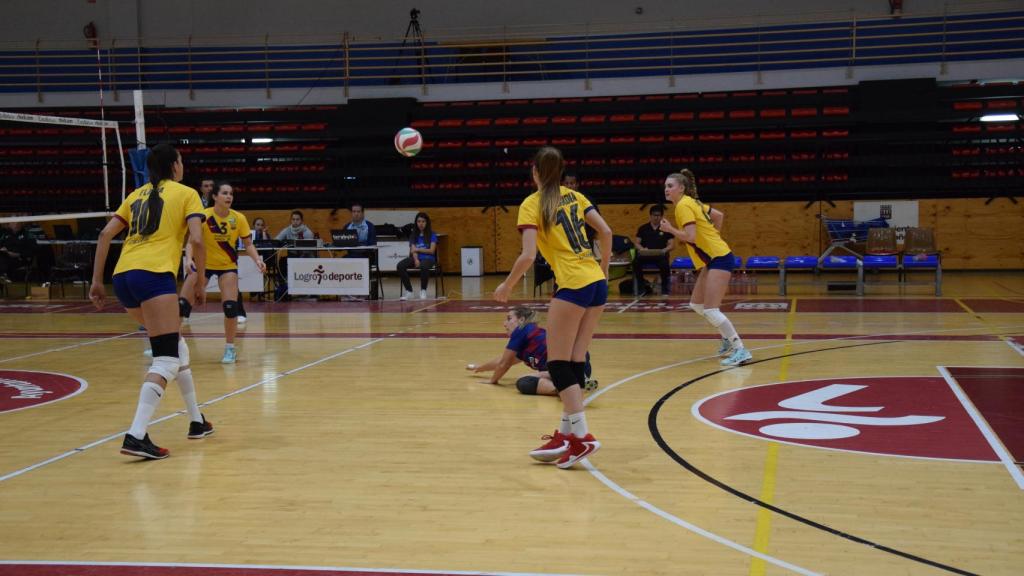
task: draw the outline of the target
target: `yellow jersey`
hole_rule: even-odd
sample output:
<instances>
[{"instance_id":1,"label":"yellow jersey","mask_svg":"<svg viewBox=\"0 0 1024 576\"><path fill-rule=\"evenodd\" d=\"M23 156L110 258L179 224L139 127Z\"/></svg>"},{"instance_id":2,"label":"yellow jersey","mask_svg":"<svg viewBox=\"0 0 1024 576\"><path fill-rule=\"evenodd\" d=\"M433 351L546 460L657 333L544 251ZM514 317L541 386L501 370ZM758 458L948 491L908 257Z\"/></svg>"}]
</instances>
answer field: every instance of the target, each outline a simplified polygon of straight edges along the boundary
<instances>
[{"instance_id":1,"label":"yellow jersey","mask_svg":"<svg viewBox=\"0 0 1024 576\"><path fill-rule=\"evenodd\" d=\"M114 273L116 274L130 270L144 270L157 273L168 272L176 275L180 267L183 243L188 229L187 220L193 217L204 218L203 207L197 190L169 180L160 182L160 195L163 202L159 226L153 234L144 237L138 232L144 221L147 201L152 191L152 185L148 184L132 192L113 215L127 225L128 230Z\"/></svg>"},{"instance_id":2,"label":"yellow jersey","mask_svg":"<svg viewBox=\"0 0 1024 576\"><path fill-rule=\"evenodd\" d=\"M681 231L687 224L694 223L696 227L696 237L695 242L686 244L688 251L696 269L706 266L712 259L727 255L732 251L727 244L721 237L714 225L710 216L711 207L700 202L689 196L684 195L677 204L675 208L676 227Z\"/></svg>"},{"instance_id":3,"label":"yellow jersey","mask_svg":"<svg viewBox=\"0 0 1024 576\"><path fill-rule=\"evenodd\" d=\"M231 209L224 219L216 215L212 207L204 210L206 219L203 229L203 238L206 248L206 270L232 270L237 269L238 254L236 248L240 237L247 238L252 234L245 216Z\"/></svg>"},{"instance_id":4,"label":"yellow jersey","mask_svg":"<svg viewBox=\"0 0 1024 576\"><path fill-rule=\"evenodd\" d=\"M537 241L538 249L551 267L559 288L579 289L599 280L604 280L605 276L595 257L585 231L585 213L595 208L583 194L564 187L560 187L561 200L555 222L549 227L544 227L541 203L541 192L537 191L526 198L520 205L517 223L519 230L530 228L537 229Z\"/></svg>"}]
</instances>

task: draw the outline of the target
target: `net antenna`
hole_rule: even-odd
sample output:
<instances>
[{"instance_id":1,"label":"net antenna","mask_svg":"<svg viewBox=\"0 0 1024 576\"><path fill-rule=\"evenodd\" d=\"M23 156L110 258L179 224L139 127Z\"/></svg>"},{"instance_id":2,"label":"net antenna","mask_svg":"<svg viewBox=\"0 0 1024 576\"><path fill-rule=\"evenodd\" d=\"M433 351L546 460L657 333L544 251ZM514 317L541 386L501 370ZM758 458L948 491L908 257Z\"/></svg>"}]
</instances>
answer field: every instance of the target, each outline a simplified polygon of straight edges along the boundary
<instances>
[{"instance_id":1,"label":"net antenna","mask_svg":"<svg viewBox=\"0 0 1024 576\"><path fill-rule=\"evenodd\" d=\"M89 127L101 129L102 139L102 168L104 191L104 212L95 212L74 214L75 217L88 217L109 216L111 211L111 204L106 141L106 130L113 130L116 139L121 169L121 202L126 197L126 171L123 147L118 122L114 121L41 115L0 111L0 121L58 125L68 127ZM17 217L5 217L2 221L22 221L27 222L48 218L44 215Z\"/></svg>"}]
</instances>

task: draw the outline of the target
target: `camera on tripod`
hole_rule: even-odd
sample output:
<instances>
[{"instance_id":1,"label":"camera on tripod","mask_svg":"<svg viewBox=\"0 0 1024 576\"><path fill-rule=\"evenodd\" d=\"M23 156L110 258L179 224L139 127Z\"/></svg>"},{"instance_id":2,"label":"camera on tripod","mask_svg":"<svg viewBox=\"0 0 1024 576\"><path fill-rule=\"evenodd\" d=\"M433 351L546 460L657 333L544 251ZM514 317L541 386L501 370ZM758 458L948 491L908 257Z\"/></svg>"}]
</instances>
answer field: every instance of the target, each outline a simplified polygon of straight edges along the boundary
<instances>
[{"instance_id":1,"label":"camera on tripod","mask_svg":"<svg viewBox=\"0 0 1024 576\"><path fill-rule=\"evenodd\" d=\"M413 21L417 21L420 14L420 10L414 8L410 10L410 19Z\"/></svg>"}]
</instances>

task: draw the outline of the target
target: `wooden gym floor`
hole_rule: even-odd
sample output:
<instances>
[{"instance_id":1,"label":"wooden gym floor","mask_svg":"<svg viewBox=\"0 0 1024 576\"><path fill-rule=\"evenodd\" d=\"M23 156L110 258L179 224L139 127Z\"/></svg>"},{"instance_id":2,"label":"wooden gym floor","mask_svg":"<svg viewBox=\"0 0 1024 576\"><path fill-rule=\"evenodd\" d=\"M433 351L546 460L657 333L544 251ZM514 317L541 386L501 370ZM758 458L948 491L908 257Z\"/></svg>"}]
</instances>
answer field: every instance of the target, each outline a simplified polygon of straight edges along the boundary
<instances>
[{"instance_id":1,"label":"wooden gym floor","mask_svg":"<svg viewBox=\"0 0 1024 576\"><path fill-rule=\"evenodd\" d=\"M451 299L434 301L247 303L249 322L239 333L239 364L223 367L220 304L207 304L186 327L199 395L216 435L189 442L180 397L172 384L149 432L173 454L165 461L142 462L117 454L148 362L138 328L114 304L97 313L82 301L0 300L0 574L478 574L1020 574L1024 559L1024 273L949 274L940 299L919 290L872 290L877 296L830 295L809 287L781 299L770 290L733 297L724 308L755 355L755 363L722 371L714 355L718 342L711 328L676 299L617 300L609 306L591 350L600 389L589 397L588 422L604 447L584 466L568 471L533 463L527 455L556 424L561 406L555 398L520 396L512 383L526 368L516 366L500 387L487 385L462 368L501 353L503 307L483 297L500 279L448 279ZM544 306L524 289L519 298Z\"/></svg>"}]
</instances>

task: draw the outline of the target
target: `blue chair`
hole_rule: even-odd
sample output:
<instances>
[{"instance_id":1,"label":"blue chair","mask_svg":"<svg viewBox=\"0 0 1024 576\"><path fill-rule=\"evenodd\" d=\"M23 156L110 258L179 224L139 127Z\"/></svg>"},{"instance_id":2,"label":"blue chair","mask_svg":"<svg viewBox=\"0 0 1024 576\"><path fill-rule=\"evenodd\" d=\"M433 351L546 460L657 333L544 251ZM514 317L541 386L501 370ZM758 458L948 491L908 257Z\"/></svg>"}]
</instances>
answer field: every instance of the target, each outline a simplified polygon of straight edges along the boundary
<instances>
[{"instance_id":1,"label":"blue chair","mask_svg":"<svg viewBox=\"0 0 1024 576\"><path fill-rule=\"evenodd\" d=\"M863 260L863 267L867 270L886 270L884 269L894 270L898 269L899 265L898 257L894 255L866 255Z\"/></svg>"},{"instance_id":2,"label":"blue chair","mask_svg":"<svg viewBox=\"0 0 1024 576\"><path fill-rule=\"evenodd\" d=\"M692 259L688 257L676 257L671 263L671 269L676 270L676 269L683 270L694 270L695 268Z\"/></svg>"},{"instance_id":3,"label":"blue chair","mask_svg":"<svg viewBox=\"0 0 1024 576\"><path fill-rule=\"evenodd\" d=\"M863 264L860 258L850 255L845 255L839 256L835 255L831 255L820 259L819 269L830 271L855 271L857 276L856 283L856 292L858 296L863 296Z\"/></svg>"},{"instance_id":4,"label":"blue chair","mask_svg":"<svg viewBox=\"0 0 1024 576\"><path fill-rule=\"evenodd\" d=\"M898 256L886 254L887 255L865 255L862 262L864 271L873 271L878 272L886 270L900 271Z\"/></svg>"},{"instance_id":5,"label":"blue chair","mask_svg":"<svg viewBox=\"0 0 1024 576\"><path fill-rule=\"evenodd\" d=\"M788 271L815 271L818 266L818 258L815 256L791 256L785 258L780 269L779 296L785 296L787 292Z\"/></svg>"},{"instance_id":6,"label":"blue chair","mask_svg":"<svg viewBox=\"0 0 1024 576\"><path fill-rule=\"evenodd\" d=\"M935 274L935 296L941 296L941 283L942 275L941 260L939 254L916 254L912 255L908 254L903 256L902 263L902 267L904 275L913 270L932 270Z\"/></svg>"},{"instance_id":7,"label":"blue chair","mask_svg":"<svg viewBox=\"0 0 1024 576\"><path fill-rule=\"evenodd\" d=\"M746 265L746 270L754 273L756 278L757 271L766 270L771 270L778 271L780 268L780 258L773 256L752 256L747 258ZM781 282L781 273L779 285L780 294L783 293L783 286Z\"/></svg>"}]
</instances>

